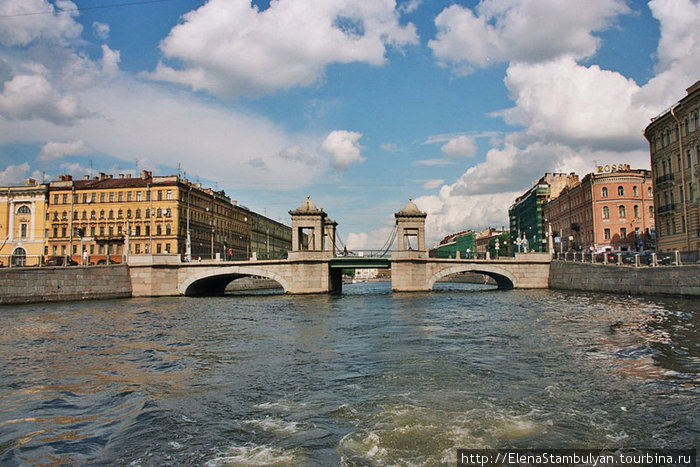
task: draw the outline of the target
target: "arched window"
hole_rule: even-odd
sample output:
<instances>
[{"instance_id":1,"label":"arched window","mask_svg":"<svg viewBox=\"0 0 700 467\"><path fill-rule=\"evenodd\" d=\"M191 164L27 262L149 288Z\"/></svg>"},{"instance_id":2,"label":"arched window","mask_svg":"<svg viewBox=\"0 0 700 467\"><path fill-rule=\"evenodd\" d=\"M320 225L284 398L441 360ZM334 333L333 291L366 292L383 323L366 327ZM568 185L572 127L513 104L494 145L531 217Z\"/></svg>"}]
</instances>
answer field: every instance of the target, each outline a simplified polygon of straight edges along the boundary
<instances>
[{"instance_id":1,"label":"arched window","mask_svg":"<svg viewBox=\"0 0 700 467\"><path fill-rule=\"evenodd\" d=\"M17 247L12 253L11 259L11 263L15 266L19 266L21 267L26 265L26 250L21 247Z\"/></svg>"},{"instance_id":2,"label":"arched window","mask_svg":"<svg viewBox=\"0 0 700 467\"><path fill-rule=\"evenodd\" d=\"M648 187L647 193L648 191L648 197L652 197L652 187Z\"/></svg>"},{"instance_id":3,"label":"arched window","mask_svg":"<svg viewBox=\"0 0 700 467\"><path fill-rule=\"evenodd\" d=\"M603 219L609 219L610 215L609 207L608 206L604 206L602 210L602 213Z\"/></svg>"},{"instance_id":4,"label":"arched window","mask_svg":"<svg viewBox=\"0 0 700 467\"><path fill-rule=\"evenodd\" d=\"M624 205L620 205L618 208L619 212L619 217L621 218L625 218L626 216L626 208Z\"/></svg>"},{"instance_id":5,"label":"arched window","mask_svg":"<svg viewBox=\"0 0 700 467\"><path fill-rule=\"evenodd\" d=\"M171 225L169 224L167 225L166 226L166 235L171 235Z\"/></svg>"},{"instance_id":6,"label":"arched window","mask_svg":"<svg viewBox=\"0 0 700 467\"><path fill-rule=\"evenodd\" d=\"M161 225L157 225L156 228L156 235L161 235L162 233L162 227Z\"/></svg>"},{"instance_id":7,"label":"arched window","mask_svg":"<svg viewBox=\"0 0 700 467\"><path fill-rule=\"evenodd\" d=\"M104 219L105 217L105 212L106 211L102 210L100 212L100 219Z\"/></svg>"},{"instance_id":8,"label":"arched window","mask_svg":"<svg viewBox=\"0 0 700 467\"><path fill-rule=\"evenodd\" d=\"M82 212L82 219L85 220L87 219L87 213L84 209Z\"/></svg>"},{"instance_id":9,"label":"arched window","mask_svg":"<svg viewBox=\"0 0 700 467\"><path fill-rule=\"evenodd\" d=\"M608 197L608 188L606 187L602 187L602 197Z\"/></svg>"},{"instance_id":10,"label":"arched window","mask_svg":"<svg viewBox=\"0 0 700 467\"><path fill-rule=\"evenodd\" d=\"M618 186L617 191L618 196L624 196L624 187L622 186Z\"/></svg>"},{"instance_id":11,"label":"arched window","mask_svg":"<svg viewBox=\"0 0 700 467\"><path fill-rule=\"evenodd\" d=\"M131 218L132 217L132 213L131 209L127 209L127 210L126 214L127 218Z\"/></svg>"},{"instance_id":12,"label":"arched window","mask_svg":"<svg viewBox=\"0 0 700 467\"><path fill-rule=\"evenodd\" d=\"M163 209L159 208L157 210L157 216L158 218L162 217L162 210Z\"/></svg>"},{"instance_id":13,"label":"arched window","mask_svg":"<svg viewBox=\"0 0 700 467\"><path fill-rule=\"evenodd\" d=\"M635 184L635 186L633 186L633 196L636 197L640 194L638 192L638 188Z\"/></svg>"},{"instance_id":14,"label":"arched window","mask_svg":"<svg viewBox=\"0 0 700 467\"><path fill-rule=\"evenodd\" d=\"M119 219L123 218L123 210L121 209L120 208L117 212L117 216Z\"/></svg>"},{"instance_id":15,"label":"arched window","mask_svg":"<svg viewBox=\"0 0 700 467\"><path fill-rule=\"evenodd\" d=\"M25 205L21 205L17 210L17 214L31 214L31 211L29 207Z\"/></svg>"},{"instance_id":16,"label":"arched window","mask_svg":"<svg viewBox=\"0 0 700 467\"><path fill-rule=\"evenodd\" d=\"M135 217L138 219L141 218L141 211L140 209L136 209L135 213Z\"/></svg>"},{"instance_id":17,"label":"arched window","mask_svg":"<svg viewBox=\"0 0 700 467\"><path fill-rule=\"evenodd\" d=\"M635 218L639 218L640 216L640 209L638 205L635 205L634 208L634 216Z\"/></svg>"},{"instance_id":18,"label":"arched window","mask_svg":"<svg viewBox=\"0 0 700 467\"><path fill-rule=\"evenodd\" d=\"M109 219L113 219L114 217L114 211L112 210L110 210L108 216Z\"/></svg>"},{"instance_id":19,"label":"arched window","mask_svg":"<svg viewBox=\"0 0 700 467\"><path fill-rule=\"evenodd\" d=\"M142 235L141 234L141 226L139 225L136 226L136 231L135 235L138 236Z\"/></svg>"},{"instance_id":20,"label":"arched window","mask_svg":"<svg viewBox=\"0 0 700 467\"><path fill-rule=\"evenodd\" d=\"M65 220L67 219L67 213L68 212L64 211L62 213L62 219Z\"/></svg>"}]
</instances>

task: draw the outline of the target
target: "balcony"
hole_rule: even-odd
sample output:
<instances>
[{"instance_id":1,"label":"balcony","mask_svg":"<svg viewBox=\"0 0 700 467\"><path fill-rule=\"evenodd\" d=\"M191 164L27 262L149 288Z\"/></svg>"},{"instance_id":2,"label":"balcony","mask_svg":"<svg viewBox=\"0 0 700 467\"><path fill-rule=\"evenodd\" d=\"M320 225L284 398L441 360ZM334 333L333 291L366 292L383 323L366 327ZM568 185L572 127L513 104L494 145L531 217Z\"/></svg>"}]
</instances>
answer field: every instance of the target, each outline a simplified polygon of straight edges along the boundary
<instances>
[{"instance_id":1,"label":"balcony","mask_svg":"<svg viewBox=\"0 0 700 467\"><path fill-rule=\"evenodd\" d=\"M658 207L658 213L659 215L670 214L675 212L675 203L671 203Z\"/></svg>"},{"instance_id":2,"label":"balcony","mask_svg":"<svg viewBox=\"0 0 700 467\"><path fill-rule=\"evenodd\" d=\"M670 173L656 178L656 183L657 187L666 184L673 183L674 179L674 174Z\"/></svg>"},{"instance_id":3,"label":"balcony","mask_svg":"<svg viewBox=\"0 0 700 467\"><path fill-rule=\"evenodd\" d=\"M124 235L96 235L95 237L94 235L94 240L98 243L123 243L124 241Z\"/></svg>"}]
</instances>

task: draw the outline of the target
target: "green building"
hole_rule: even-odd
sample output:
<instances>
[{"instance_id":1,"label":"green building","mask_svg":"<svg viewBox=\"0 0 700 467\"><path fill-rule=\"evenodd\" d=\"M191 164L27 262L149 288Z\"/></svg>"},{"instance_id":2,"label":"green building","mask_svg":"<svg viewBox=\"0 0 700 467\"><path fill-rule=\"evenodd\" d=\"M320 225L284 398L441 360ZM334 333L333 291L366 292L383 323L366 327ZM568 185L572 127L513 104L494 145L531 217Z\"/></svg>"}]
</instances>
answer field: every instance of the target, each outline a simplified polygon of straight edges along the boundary
<instances>
[{"instance_id":1,"label":"green building","mask_svg":"<svg viewBox=\"0 0 700 467\"><path fill-rule=\"evenodd\" d=\"M525 193L516 199L514 204L509 208L511 251L516 252L547 252L546 221L543 215L543 207L551 199L558 197L560 192L567 186L571 186L579 180L575 174L547 173Z\"/></svg>"},{"instance_id":2,"label":"green building","mask_svg":"<svg viewBox=\"0 0 700 467\"><path fill-rule=\"evenodd\" d=\"M458 251L461 258L467 258L467 249L469 250L472 257L476 251L476 233L472 231L465 231L453 234L452 234L441 240L438 246L430 250L430 256L440 258L456 258Z\"/></svg>"},{"instance_id":3,"label":"green building","mask_svg":"<svg viewBox=\"0 0 700 467\"><path fill-rule=\"evenodd\" d=\"M253 252L258 260L282 258L288 251L292 250L292 228L288 226L251 211L250 213L251 221L251 256Z\"/></svg>"}]
</instances>

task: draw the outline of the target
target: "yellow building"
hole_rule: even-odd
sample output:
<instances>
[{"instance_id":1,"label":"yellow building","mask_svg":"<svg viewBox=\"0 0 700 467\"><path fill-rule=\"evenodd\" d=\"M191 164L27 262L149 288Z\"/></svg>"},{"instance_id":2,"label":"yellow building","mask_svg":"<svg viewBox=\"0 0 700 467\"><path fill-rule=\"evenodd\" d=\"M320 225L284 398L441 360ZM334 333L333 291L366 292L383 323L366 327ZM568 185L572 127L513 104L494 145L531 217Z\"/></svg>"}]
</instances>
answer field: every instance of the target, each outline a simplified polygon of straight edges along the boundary
<instances>
[{"instance_id":1,"label":"yellow building","mask_svg":"<svg viewBox=\"0 0 700 467\"><path fill-rule=\"evenodd\" d=\"M643 132L649 142L652 174L654 181L656 236L656 244L657 250L666 252L675 250L684 251L700 251L700 80L686 90L687 95L665 112L654 118Z\"/></svg>"},{"instance_id":2,"label":"yellow building","mask_svg":"<svg viewBox=\"0 0 700 467\"><path fill-rule=\"evenodd\" d=\"M0 262L4 266L34 266L40 264L41 259L45 252L45 216L48 197L48 185L38 184L34 179L26 179L24 186L14 186L0 188L0 236L2 243L0 243Z\"/></svg>"},{"instance_id":3,"label":"yellow building","mask_svg":"<svg viewBox=\"0 0 700 467\"><path fill-rule=\"evenodd\" d=\"M86 177L82 180L73 180L70 175L65 175L50 183L47 216L47 255L69 255L77 262L103 263L108 261L121 262L127 254L181 254L186 260L189 253L194 258L225 257L228 249L232 248L232 256L241 259L247 258L250 235L250 215L222 192L206 189L176 175L154 177L150 171L142 171L139 178L121 174L117 178L103 173L94 178ZM192 248L188 252L188 232Z\"/></svg>"}]
</instances>

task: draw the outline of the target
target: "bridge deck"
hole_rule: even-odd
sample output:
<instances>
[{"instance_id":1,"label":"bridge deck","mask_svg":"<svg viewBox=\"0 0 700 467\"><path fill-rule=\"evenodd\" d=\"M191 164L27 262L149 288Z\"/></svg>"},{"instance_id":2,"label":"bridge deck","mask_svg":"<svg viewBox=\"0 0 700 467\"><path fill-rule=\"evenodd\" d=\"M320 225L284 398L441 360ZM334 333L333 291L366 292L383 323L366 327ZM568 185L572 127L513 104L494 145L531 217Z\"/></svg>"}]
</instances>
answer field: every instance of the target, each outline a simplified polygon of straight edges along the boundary
<instances>
[{"instance_id":1,"label":"bridge deck","mask_svg":"<svg viewBox=\"0 0 700 467\"><path fill-rule=\"evenodd\" d=\"M387 269L391 269L390 258L363 257L355 256L350 256L346 257L336 257L331 259L328 266L332 269L364 269L368 268Z\"/></svg>"}]
</instances>

